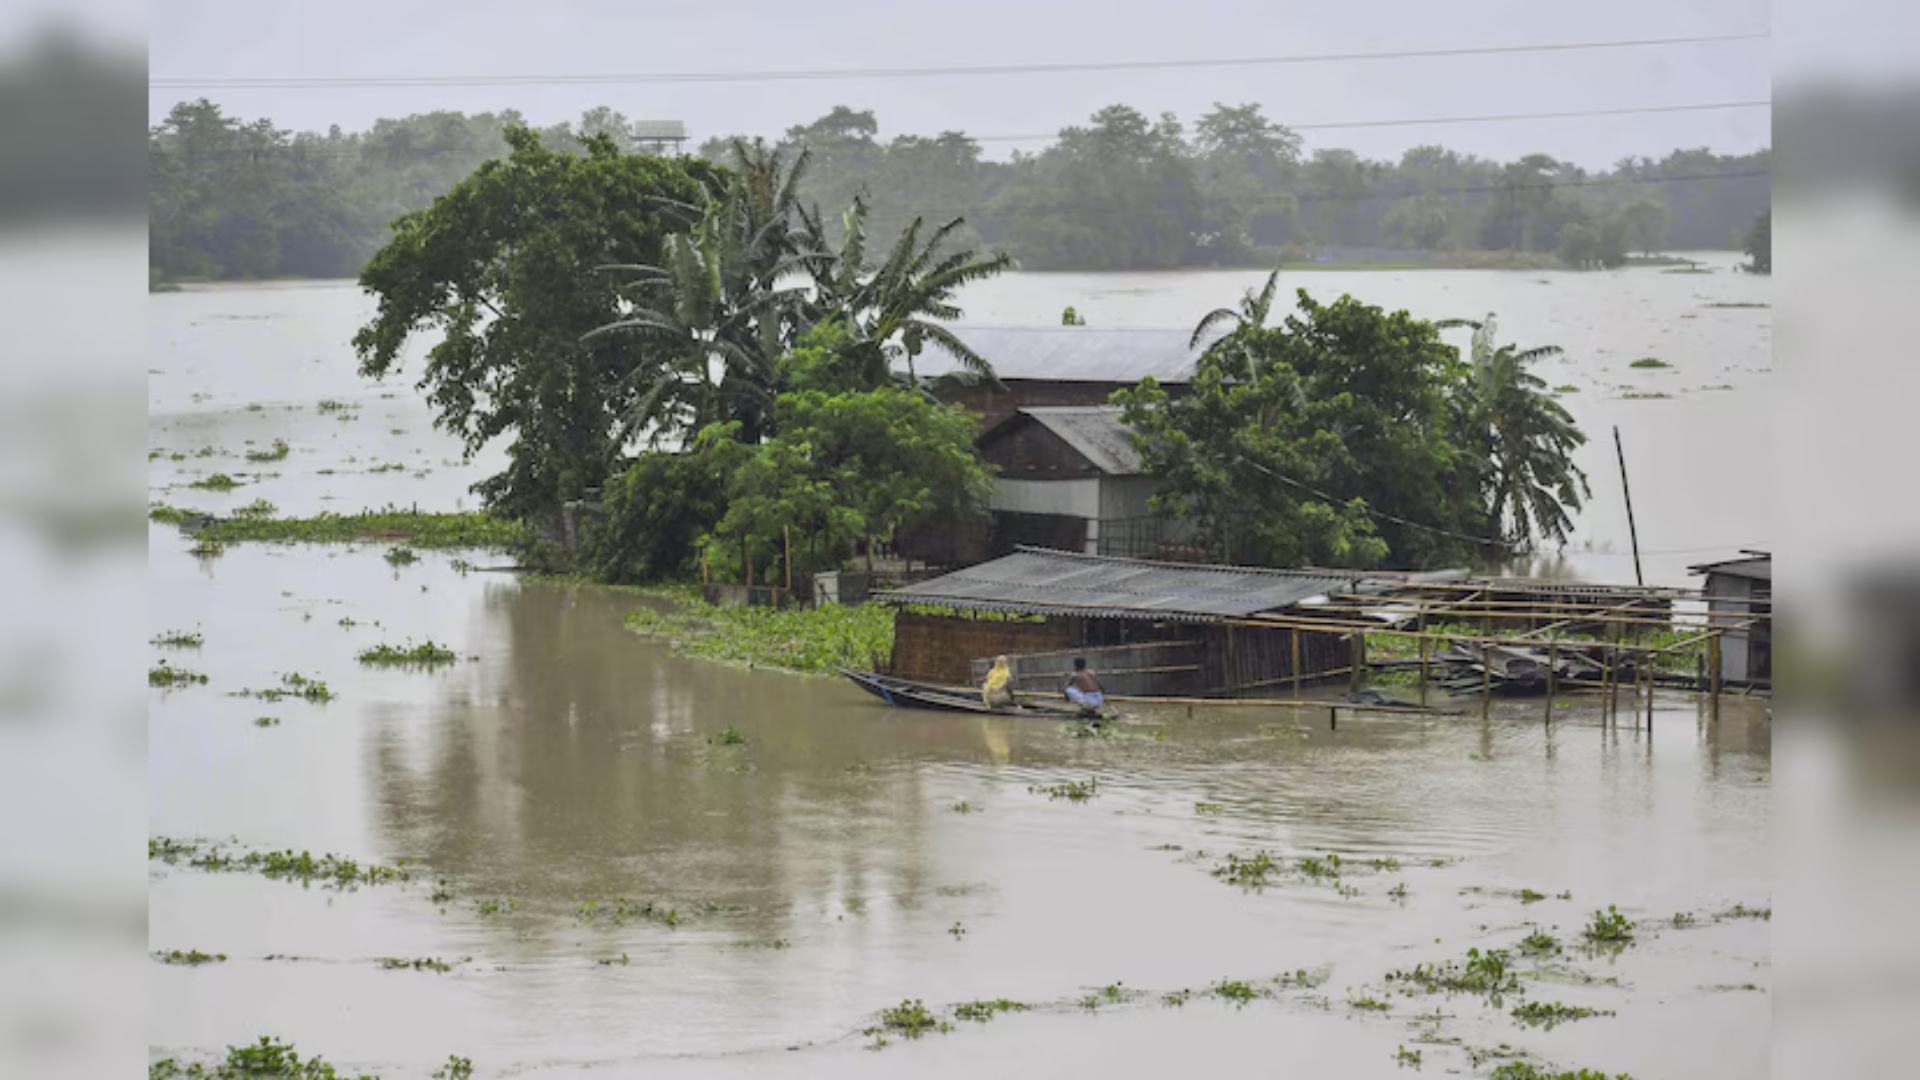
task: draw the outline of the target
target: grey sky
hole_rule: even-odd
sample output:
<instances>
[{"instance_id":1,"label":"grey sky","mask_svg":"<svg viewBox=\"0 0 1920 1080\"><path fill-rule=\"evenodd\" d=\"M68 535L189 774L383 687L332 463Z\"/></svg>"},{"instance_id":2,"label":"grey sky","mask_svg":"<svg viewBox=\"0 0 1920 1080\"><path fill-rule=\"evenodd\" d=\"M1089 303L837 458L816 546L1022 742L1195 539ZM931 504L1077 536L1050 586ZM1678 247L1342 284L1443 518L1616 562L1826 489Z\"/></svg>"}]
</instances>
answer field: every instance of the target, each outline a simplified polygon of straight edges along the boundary
<instances>
[{"instance_id":1,"label":"grey sky","mask_svg":"<svg viewBox=\"0 0 1920 1080\"><path fill-rule=\"evenodd\" d=\"M1190 0L1177 4L1046 4L1017 0L934 5L815 0L805 3L621 3L616 0L473 0L457 5L420 2L155 0L148 14L151 78L446 76L758 71L1209 58L1440 49L1766 32L1770 8L1764 0L1609 0L1603 4L1529 0L1452 4L1405 0L1328 4L1321 0ZM148 116L156 123L176 101L207 96L242 118L268 117L291 129L364 128L377 118L446 109L474 112L516 108L538 125L559 122L604 103L636 119L683 119L695 140L719 134L775 135L841 104L875 110L883 136L957 129L979 136L1048 134L1113 102L1177 114L1188 125L1215 102L1259 102L1277 122L1304 124L1567 111L1767 99L1771 94L1771 43L1763 40L1591 52L1376 61L1297 66L901 79L598 86L152 90ZM1686 146L1741 153L1771 144L1770 117L1764 108L1721 111L1305 132L1309 147L1344 146L1380 158L1426 142L1502 159L1540 150L1591 167ZM991 157L1046 145L1043 140L985 142Z\"/></svg>"}]
</instances>

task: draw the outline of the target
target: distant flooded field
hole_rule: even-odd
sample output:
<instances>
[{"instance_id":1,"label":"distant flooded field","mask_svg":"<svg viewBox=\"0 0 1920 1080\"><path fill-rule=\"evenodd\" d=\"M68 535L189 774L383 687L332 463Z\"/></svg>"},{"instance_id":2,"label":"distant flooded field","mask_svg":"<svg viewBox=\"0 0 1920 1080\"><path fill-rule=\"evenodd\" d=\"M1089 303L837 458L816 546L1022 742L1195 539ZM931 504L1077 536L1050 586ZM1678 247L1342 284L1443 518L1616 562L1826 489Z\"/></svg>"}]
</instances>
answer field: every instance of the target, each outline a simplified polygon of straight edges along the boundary
<instances>
[{"instance_id":1,"label":"distant flooded field","mask_svg":"<svg viewBox=\"0 0 1920 1080\"><path fill-rule=\"evenodd\" d=\"M430 552L396 566L380 546L235 545L204 559L172 525L149 532L151 635L180 634L150 657L207 678L151 691L149 755L150 861L150 948L149 1003L152 1056L202 1060L269 1034L348 1071L423 1080L458 1054L482 1077L1164 1075L1219 1063L1299 1076L1487 1075L1506 1060L1678 1080L1750 1078L1767 1069L1771 1004L1770 722L1762 702L1730 697L1712 723L1702 701L1662 692L1649 729L1602 726L1597 701L1567 696L1548 726L1538 697L1497 703L1493 717L1350 716L1264 707L1138 710L1100 738L1055 723L897 712L843 683L685 660L620 625L643 596L515 579L484 552ZM1569 573L1631 581L1609 427L1625 435L1650 583L1685 584L1684 565L1770 539L1763 468L1706 483L1712 448L1765 440L1769 310L1709 305L1768 303L1769 282L1726 271L1711 274L1402 272L1296 274L1295 283L1437 317L1499 314L1506 339L1569 349L1548 375L1587 430L1595 493ZM288 515L386 505L454 510L499 458L464 464L410 387L358 380L346 341L370 307L351 286L323 284L196 290L151 299L150 498L222 512L265 498ZM1069 303L1097 325L1188 325L1263 274L1006 275L963 302L977 323L1049 322ZM361 664L363 650L432 641L454 657L431 665ZM219 471L240 483L227 492L184 487Z\"/></svg>"}]
</instances>

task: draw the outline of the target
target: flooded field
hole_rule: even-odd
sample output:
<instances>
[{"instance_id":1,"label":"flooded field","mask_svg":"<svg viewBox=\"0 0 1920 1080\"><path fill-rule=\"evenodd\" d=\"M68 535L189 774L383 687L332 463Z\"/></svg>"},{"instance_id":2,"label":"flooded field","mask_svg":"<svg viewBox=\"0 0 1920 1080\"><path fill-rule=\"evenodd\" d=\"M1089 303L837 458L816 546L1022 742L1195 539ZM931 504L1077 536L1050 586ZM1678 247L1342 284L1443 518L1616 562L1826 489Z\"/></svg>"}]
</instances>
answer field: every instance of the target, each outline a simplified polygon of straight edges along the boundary
<instances>
[{"instance_id":1,"label":"flooded field","mask_svg":"<svg viewBox=\"0 0 1920 1080\"><path fill-rule=\"evenodd\" d=\"M198 846L150 863L150 948L226 958L149 968L152 1055L202 1059L269 1034L351 1070L423 1079L458 1054L482 1077L1161 1075L1211 1063L1310 1076L1486 1075L1514 1052L1539 1065L1697 1080L1761 1075L1770 1049L1770 721L1758 702L1730 700L1711 724L1702 702L1663 693L1649 729L1602 727L1598 708L1571 697L1548 727L1538 698L1501 705L1493 718L1348 717L1261 707L1139 712L1096 739L1053 723L897 713L842 683L684 660L620 626L644 596L515 579L485 553L426 552L412 565L390 565L383 547L236 545L202 560L170 525L150 530L149 633L197 632L201 643L149 651L208 680L151 692L149 836ZM223 512L263 497L291 515L385 505L455 509L498 458L465 465L407 386L362 384L345 343L368 306L350 286L301 284L153 297L150 498ZM1426 315L1500 313L1509 338L1568 346L1569 403L1599 444L1614 421L1634 440L1763 437L1767 311L1701 308L1694 294L1763 303L1764 280L1640 272L1613 275L1331 274L1311 278ZM968 306L979 322L1037 322L1068 302L1112 324L1120 310L1086 302L1091 287L1147 289L1140 325L1187 323L1258 275L1008 276ZM1724 515L1702 507L1694 465L1675 450L1634 484L1644 544L1664 550L1767 540L1759 494ZM329 876L244 857L288 848L357 859L357 888ZM432 668L362 665L363 649L432 640L456 657ZM1609 519L1598 509L1580 525L1599 551L1575 570L1621 581ZM1629 942L1589 944L1582 933L1610 905L1636 924ZM1530 1002L1602 1010L1549 1028L1513 1015ZM1631 377L1674 381L1672 399L1634 401L1604 390ZM1574 312L1565 297L1613 278L1621 299ZM1681 583L1690 554L1649 558L1649 579ZM1502 972L1467 966L1470 950L1505 950L1519 989ZM951 1030L912 1035L915 999ZM230 492L185 487L218 471L241 482ZM319 681L332 700L235 692L298 690ZM1647 353L1676 365L1649 376L1624 365ZM961 1005L1000 998L1026 1010L964 1010ZM1610 343L1581 352L1578 326Z\"/></svg>"}]
</instances>

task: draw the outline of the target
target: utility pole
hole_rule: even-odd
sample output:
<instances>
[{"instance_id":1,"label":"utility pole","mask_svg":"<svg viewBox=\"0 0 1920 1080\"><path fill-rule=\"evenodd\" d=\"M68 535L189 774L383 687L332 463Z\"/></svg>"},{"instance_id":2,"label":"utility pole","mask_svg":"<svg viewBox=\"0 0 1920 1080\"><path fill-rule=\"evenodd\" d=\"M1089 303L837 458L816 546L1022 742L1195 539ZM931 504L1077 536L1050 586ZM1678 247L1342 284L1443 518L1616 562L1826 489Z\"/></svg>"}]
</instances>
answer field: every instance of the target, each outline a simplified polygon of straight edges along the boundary
<instances>
[{"instance_id":1,"label":"utility pole","mask_svg":"<svg viewBox=\"0 0 1920 1080\"><path fill-rule=\"evenodd\" d=\"M1636 575L1636 585L1645 586L1637 538L1637 534L1626 467L1619 429L1616 424L1613 430L1623 487Z\"/></svg>"}]
</instances>

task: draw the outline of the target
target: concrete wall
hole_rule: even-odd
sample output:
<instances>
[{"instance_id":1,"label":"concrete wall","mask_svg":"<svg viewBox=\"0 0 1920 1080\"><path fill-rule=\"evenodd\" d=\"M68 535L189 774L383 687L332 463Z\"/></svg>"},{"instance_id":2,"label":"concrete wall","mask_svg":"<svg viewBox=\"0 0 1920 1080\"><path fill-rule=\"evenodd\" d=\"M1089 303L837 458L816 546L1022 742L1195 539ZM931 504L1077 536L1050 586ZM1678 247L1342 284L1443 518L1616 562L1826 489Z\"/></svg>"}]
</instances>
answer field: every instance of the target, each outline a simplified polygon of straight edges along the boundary
<instances>
[{"instance_id":1,"label":"concrete wall","mask_svg":"<svg viewBox=\"0 0 1920 1080\"><path fill-rule=\"evenodd\" d=\"M1706 591L1710 609L1717 617L1744 616L1752 613L1753 580L1749 578L1710 573L1707 578ZM1745 682L1753 678L1749 632L1728 632L1721 637L1721 679Z\"/></svg>"}]
</instances>

